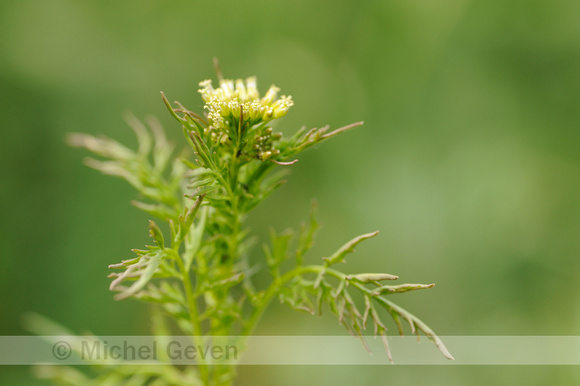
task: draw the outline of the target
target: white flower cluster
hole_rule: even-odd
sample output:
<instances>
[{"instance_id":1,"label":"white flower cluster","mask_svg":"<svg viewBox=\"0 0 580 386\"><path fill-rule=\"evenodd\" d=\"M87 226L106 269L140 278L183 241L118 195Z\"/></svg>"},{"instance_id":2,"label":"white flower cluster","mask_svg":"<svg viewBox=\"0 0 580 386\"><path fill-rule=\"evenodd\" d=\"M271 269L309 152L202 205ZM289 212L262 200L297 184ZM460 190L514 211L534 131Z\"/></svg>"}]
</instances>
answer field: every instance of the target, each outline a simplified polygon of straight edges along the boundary
<instances>
[{"instance_id":1,"label":"white flower cluster","mask_svg":"<svg viewBox=\"0 0 580 386\"><path fill-rule=\"evenodd\" d=\"M235 122L239 122L241 117L243 124L247 123L251 126L260 123L283 117L293 104L291 96L281 96L280 99L276 99L280 89L273 85L261 99L257 88L256 77L249 77L245 81L241 79L233 80L221 80L219 88L214 89L211 80L205 80L199 84L201 88L199 91L205 103L204 107L208 112L208 117L210 121L210 130L216 130L223 131L226 125L230 125Z\"/></svg>"}]
</instances>

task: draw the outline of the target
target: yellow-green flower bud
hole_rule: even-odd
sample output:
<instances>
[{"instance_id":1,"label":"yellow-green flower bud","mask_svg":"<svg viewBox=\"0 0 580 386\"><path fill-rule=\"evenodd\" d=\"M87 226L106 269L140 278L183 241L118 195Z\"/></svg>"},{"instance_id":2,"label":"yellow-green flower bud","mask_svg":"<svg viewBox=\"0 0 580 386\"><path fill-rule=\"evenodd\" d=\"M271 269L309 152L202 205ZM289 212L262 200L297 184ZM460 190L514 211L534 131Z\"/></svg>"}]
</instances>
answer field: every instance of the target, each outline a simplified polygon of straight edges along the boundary
<instances>
[{"instance_id":1,"label":"yellow-green flower bud","mask_svg":"<svg viewBox=\"0 0 580 386\"><path fill-rule=\"evenodd\" d=\"M272 156L272 152L270 151L266 151L260 154L260 158L263 160L267 160Z\"/></svg>"},{"instance_id":2,"label":"yellow-green flower bud","mask_svg":"<svg viewBox=\"0 0 580 386\"><path fill-rule=\"evenodd\" d=\"M236 91L235 91L240 101L246 101L247 98L247 94L245 85L242 79L237 79L235 83L235 87Z\"/></svg>"},{"instance_id":3,"label":"yellow-green flower bud","mask_svg":"<svg viewBox=\"0 0 580 386\"><path fill-rule=\"evenodd\" d=\"M223 98L229 99L233 97L234 95L235 88L234 87L234 81L229 79L225 79L220 81L220 88L223 94Z\"/></svg>"},{"instance_id":4,"label":"yellow-green flower bud","mask_svg":"<svg viewBox=\"0 0 580 386\"><path fill-rule=\"evenodd\" d=\"M248 101L255 100L259 98L259 93L257 89L257 84L256 77L250 77L246 79L246 90Z\"/></svg>"},{"instance_id":5,"label":"yellow-green flower bud","mask_svg":"<svg viewBox=\"0 0 580 386\"><path fill-rule=\"evenodd\" d=\"M275 86L273 84L262 99L261 102L264 105L270 105L276 98L277 94L280 89Z\"/></svg>"}]
</instances>

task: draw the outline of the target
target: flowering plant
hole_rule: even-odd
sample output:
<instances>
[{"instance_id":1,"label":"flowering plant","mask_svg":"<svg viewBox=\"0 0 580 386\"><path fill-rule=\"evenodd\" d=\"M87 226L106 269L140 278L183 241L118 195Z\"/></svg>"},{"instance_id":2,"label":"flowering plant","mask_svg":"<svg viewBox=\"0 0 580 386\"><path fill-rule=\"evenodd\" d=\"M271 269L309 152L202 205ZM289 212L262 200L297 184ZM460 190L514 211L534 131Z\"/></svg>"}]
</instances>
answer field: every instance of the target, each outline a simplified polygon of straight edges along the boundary
<instances>
[{"instance_id":1,"label":"flowering plant","mask_svg":"<svg viewBox=\"0 0 580 386\"><path fill-rule=\"evenodd\" d=\"M216 65L220 85L214 89L211 79L201 82L199 91L204 102L204 115L192 112L178 102L172 105L162 93L165 106L181 126L189 149L175 154L173 145L168 142L158 121L150 118L147 127L134 117L129 117L128 122L138 136L138 150L132 150L111 139L83 134L71 134L68 141L71 145L87 149L106 160L86 159L88 165L106 174L122 177L137 189L141 197L134 205L154 217L149 224L149 232L156 245L134 250L136 257L110 266L113 270L111 286L118 300L132 298L152 304L156 310L154 334L170 330L166 323L175 322L173 327L197 342L210 340L217 336L238 336L240 340L250 335L273 298L297 310L314 314L328 307L342 325L365 344L363 333L370 324L375 335L382 337L386 351L391 359L386 336L387 329L379 313L380 309L388 311L402 335L402 321L408 323L413 333L424 332L447 358L452 358L441 341L425 323L387 298L394 294L432 287L433 284L384 285L385 281L397 280L397 276L385 273L346 274L336 268L358 244L377 235L378 231L355 237L321 260L312 262L306 255L313 244L318 225L313 204L310 219L298 232L271 232L270 242L263 246L264 261L271 278L269 286L257 289L251 275L259 268L250 264L249 256L256 253L244 221L250 211L284 183L283 177L298 153L363 123L359 122L331 131L327 128L301 129L289 137L274 131L272 123L286 115L293 103L291 96L278 96L279 89L273 85L261 98L255 77L235 80L224 79ZM218 366L200 359L196 366L180 367L167 364L160 373L137 368L129 373L111 367L98 379L103 382L113 379L139 379L196 384L228 384L235 378L235 364ZM361 303L353 300L352 292L358 292ZM168 231L163 231L157 222L166 224Z\"/></svg>"}]
</instances>

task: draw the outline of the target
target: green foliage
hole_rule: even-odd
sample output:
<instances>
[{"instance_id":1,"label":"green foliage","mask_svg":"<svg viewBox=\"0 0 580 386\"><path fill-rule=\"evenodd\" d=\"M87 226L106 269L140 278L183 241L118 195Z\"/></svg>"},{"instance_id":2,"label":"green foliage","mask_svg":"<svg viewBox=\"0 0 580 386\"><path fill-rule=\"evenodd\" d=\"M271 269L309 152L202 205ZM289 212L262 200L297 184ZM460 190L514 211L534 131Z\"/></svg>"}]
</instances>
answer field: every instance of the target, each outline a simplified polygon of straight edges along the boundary
<instances>
[{"instance_id":1,"label":"green foliage","mask_svg":"<svg viewBox=\"0 0 580 386\"><path fill-rule=\"evenodd\" d=\"M274 86L260 99L255 78L232 80L223 79L218 68L219 86L215 90L209 80L200 83L206 114L202 116L189 110L177 102L173 105L162 95L165 104L172 115L181 125L188 147L178 154L174 153L174 146L168 143L158 122L150 118L147 127L133 117L126 118L138 137L138 150L131 150L111 139L81 134L70 134L69 143L89 150L105 160L86 159L86 164L106 174L125 178L141 195L133 204L168 226L169 235L154 221L150 221L150 235L156 245L135 251L136 257L110 266L114 271L110 289L117 292L116 299L134 298L155 305L154 333L160 335L176 329L198 341L218 336L249 336L274 298L294 309L314 314L328 308L345 328L365 344L364 331L372 323L374 335L380 335L390 358L385 325L380 313L390 313L402 335L401 318L408 323L413 334L422 332L432 340L446 357L452 358L434 332L416 317L388 300L385 296L417 289L430 288L434 285L410 284L391 286L380 284L386 280L397 280L397 276L384 273L345 274L334 267L343 262L358 244L377 235L378 231L356 237L323 259L305 264L318 227L314 202L310 218L297 234L289 230L279 233L271 231L270 242L263 245L264 259L272 280L266 288L256 288L251 277L257 268L249 264L252 240L244 223L248 213L284 183L287 168L296 162L295 155L313 146L362 123L355 123L329 132L327 127L308 130L304 128L288 138L274 131L271 122L284 116L293 104L291 97L276 97L279 89ZM159 383L228 384L235 378L234 365L215 366L201 361L197 367L177 368L168 363L151 372L112 366L107 367L108 378L101 374L97 380L131 380L143 383L153 380ZM70 372L71 383L82 375ZM57 376L66 378L68 369ZM169 328L167 320L174 321Z\"/></svg>"}]
</instances>

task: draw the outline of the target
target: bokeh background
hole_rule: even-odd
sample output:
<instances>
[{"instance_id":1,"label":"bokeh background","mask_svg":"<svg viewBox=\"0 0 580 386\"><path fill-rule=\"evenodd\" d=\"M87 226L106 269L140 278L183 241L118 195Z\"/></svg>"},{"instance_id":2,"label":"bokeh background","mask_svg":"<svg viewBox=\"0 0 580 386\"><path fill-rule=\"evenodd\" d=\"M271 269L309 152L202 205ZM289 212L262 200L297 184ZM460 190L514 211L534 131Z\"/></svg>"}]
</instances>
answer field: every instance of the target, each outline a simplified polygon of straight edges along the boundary
<instances>
[{"instance_id":1,"label":"bokeh background","mask_svg":"<svg viewBox=\"0 0 580 386\"><path fill-rule=\"evenodd\" d=\"M311 259L318 259L354 236L379 229L380 236L361 245L345 267L349 272L384 271L400 275L404 282L437 282L433 290L402 295L395 300L426 321L440 335L580 335L580 105L580 2L572 0L451 0L359 1L349 0L267 1L145 1L3 0L0 4L0 219L0 334L26 335L21 315L33 310L78 331L103 335L148 334L147 307L132 301L114 302L108 289L107 265L131 256L130 249L147 244L147 216L129 205L135 194L125 182L104 176L81 165L85 152L65 146L64 137L69 132L101 133L132 145L135 141L120 116L128 109L141 118L150 113L160 118L172 139L180 141L180 129L163 107L159 91L193 109L202 109L196 83L213 76L212 57L219 57L226 78L257 75L262 93L274 82L297 103L278 128L290 134L302 125L338 127L362 119L366 124L301 156L287 184L271 197L249 221L255 234L263 236L271 225L278 230L297 225L307 217L311 198L318 198L322 228ZM482 367L460 366L430 367L287 367L243 367L238 384L414 384L447 385L488 384L580 384L578 367ZM311 317L274 304L260 326L258 334L343 334L333 317ZM0 369L1 384L35 384L27 366Z\"/></svg>"}]
</instances>

